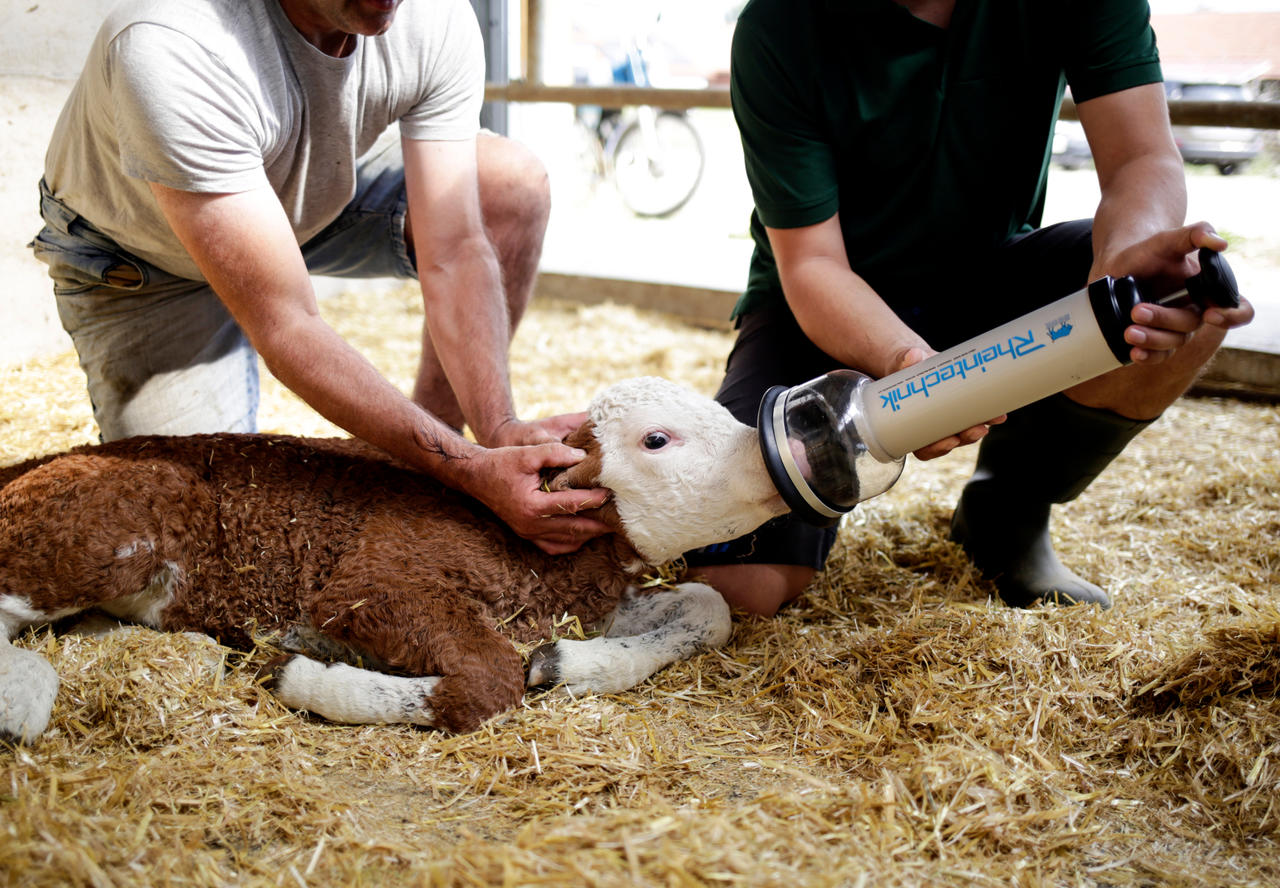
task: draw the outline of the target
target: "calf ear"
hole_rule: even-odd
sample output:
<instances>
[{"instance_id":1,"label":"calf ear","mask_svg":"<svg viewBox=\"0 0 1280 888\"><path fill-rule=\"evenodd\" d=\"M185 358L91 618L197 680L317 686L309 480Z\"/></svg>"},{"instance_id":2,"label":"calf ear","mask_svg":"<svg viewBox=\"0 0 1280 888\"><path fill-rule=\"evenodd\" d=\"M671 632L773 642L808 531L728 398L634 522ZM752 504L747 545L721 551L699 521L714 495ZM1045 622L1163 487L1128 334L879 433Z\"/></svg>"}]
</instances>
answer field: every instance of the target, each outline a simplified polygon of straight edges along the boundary
<instances>
[{"instance_id":1,"label":"calf ear","mask_svg":"<svg viewBox=\"0 0 1280 888\"><path fill-rule=\"evenodd\" d=\"M578 463L560 471L557 475L549 480L548 489L555 491L574 489L587 489L596 487L602 468L602 462L599 443L595 436L593 425L589 420L563 440L566 445L586 451L586 457Z\"/></svg>"}]
</instances>

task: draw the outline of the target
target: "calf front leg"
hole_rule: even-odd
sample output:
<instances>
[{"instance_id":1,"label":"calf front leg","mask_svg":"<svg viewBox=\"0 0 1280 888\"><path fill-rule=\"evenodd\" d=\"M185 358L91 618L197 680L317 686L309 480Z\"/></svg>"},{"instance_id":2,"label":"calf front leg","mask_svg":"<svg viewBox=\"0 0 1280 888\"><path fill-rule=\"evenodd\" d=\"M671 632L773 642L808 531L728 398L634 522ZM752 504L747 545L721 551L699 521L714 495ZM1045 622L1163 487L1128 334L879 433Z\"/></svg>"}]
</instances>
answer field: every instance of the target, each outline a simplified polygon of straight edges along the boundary
<instances>
[{"instance_id":1,"label":"calf front leg","mask_svg":"<svg viewBox=\"0 0 1280 888\"><path fill-rule=\"evenodd\" d=\"M496 631L464 589L444 587L438 577L424 577L406 554L400 536L385 534L347 556L326 585L303 607L314 631L357 652L381 668L413 678L409 682L378 681L332 666L322 680L314 668L292 661L279 674L292 677L285 684L295 690L308 682L323 690L292 693L284 702L307 709L328 698L327 709L340 721L411 721L457 732L473 730L485 720L518 704L523 694L523 668L519 654L509 640ZM388 717L398 710L409 715L405 718ZM353 699L356 694L370 695L366 702ZM342 706L333 701L346 694Z\"/></svg>"},{"instance_id":2,"label":"calf front leg","mask_svg":"<svg viewBox=\"0 0 1280 888\"><path fill-rule=\"evenodd\" d=\"M611 617L606 635L585 641L564 639L538 648L531 657L527 686L562 684L573 693L615 693L634 686L667 665L690 657L699 652L722 646L729 639L732 627L729 607L718 592L703 583L682 583L674 589L642 594L630 589Z\"/></svg>"},{"instance_id":3,"label":"calf front leg","mask_svg":"<svg viewBox=\"0 0 1280 888\"><path fill-rule=\"evenodd\" d=\"M324 664L302 655L287 655L272 662L264 671L268 677L264 685L287 706L308 711L334 722L348 724L413 724L430 727L441 724L431 702L440 680L437 676L409 677L388 675L340 663Z\"/></svg>"}]
</instances>

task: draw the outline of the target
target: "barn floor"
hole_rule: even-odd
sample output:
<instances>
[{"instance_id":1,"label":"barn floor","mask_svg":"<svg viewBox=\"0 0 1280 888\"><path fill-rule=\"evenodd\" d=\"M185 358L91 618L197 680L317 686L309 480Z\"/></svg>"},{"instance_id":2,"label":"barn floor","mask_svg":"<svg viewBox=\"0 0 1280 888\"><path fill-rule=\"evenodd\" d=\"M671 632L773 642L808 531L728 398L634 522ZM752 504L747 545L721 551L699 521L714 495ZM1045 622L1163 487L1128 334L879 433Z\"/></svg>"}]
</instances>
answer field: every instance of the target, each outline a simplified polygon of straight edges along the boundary
<instances>
[{"instance_id":1,"label":"barn floor","mask_svg":"<svg viewBox=\"0 0 1280 888\"><path fill-rule=\"evenodd\" d=\"M803 601L772 621L740 617L728 647L665 671L627 694L579 699L548 693L473 735L455 737L408 728L334 726L287 711L253 684L256 661L203 640L142 631L99 639L31 632L17 643L47 653L64 680L50 733L34 747L0 749L0 883L18 885L865 885L1280 885L1280 413L1274 405L1198 399L1177 403L1078 501L1058 510L1054 533L1063 559L1113 592L1115 608L1016 611L1000 606L945 537L950 508L973 454L908 465L902 482L846 519L834 559ZM614 379L653 372L711 392L730 340L631 309L541 303L524 323L512 355L518 402L527 416L578 409ZM89 441L96 435L73 356L66 354L0 370L0 464ZM347 294L324 302L325 315L403 387L412 375L420 313L409 290L374 296ZM333 431L266 377L263 430L315 434Z\"/></svg>"}]
</instances>

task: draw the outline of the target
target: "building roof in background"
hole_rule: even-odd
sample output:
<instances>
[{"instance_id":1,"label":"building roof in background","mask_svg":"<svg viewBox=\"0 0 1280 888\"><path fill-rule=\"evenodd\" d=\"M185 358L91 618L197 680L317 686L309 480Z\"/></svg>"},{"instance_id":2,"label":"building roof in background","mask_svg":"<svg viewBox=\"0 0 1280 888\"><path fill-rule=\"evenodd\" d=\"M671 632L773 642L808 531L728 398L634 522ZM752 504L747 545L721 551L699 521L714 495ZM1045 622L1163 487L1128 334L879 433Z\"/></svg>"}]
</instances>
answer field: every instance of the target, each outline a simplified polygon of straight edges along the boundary
<instances>
[{"instance_id":1,"label":"building roof in background","mask_svg":"<svg viewBox=\"0 0 1280 888\"><path fill-rule=\"evenodd\" d=\"M1170 79L1200 80L1244 83L1257 79L1280 80L1280 12L1258 13L1199 13L1153 15L1151 19L1166 76Z\"/></svg>"}]
</instances>

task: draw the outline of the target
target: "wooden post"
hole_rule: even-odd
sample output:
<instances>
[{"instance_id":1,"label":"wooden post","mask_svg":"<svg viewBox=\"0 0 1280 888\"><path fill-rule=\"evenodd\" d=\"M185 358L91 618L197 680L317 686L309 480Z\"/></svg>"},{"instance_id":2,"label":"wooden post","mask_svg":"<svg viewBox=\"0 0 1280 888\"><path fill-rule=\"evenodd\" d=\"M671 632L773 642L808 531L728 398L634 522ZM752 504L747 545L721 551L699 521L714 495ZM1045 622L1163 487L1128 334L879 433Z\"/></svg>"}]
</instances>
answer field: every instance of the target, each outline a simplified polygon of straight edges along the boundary
<instances>
[{"instance_id":1,"label":"wooden post","mask_svg":"<svg viewBox=\"0 0 1280 888\"><path fill-rule=\"evenodd\" d=\"M524 32L525 43L524 48L525 69L524 78L526 83L541 84L545 81L542 63L542 46L545 21L541 0L526 0L526 10Z\"/></svg>"},{"instance_id":2,"label":"wooden post","mask_svg":"<svg viewBox=\"0 0 1280 888\"><path fill-rule=\"evenodd\" d=\"M484 43L486 78L488 84L505 84L509 81L508 64L509 43L507 5L505 0L470 0L479 22ZM495 132L506 135L508 131L508 102L486 102L482 109L480 119L481 125Z\"/></svg>"}]
</instances>

